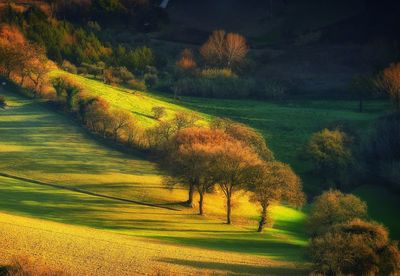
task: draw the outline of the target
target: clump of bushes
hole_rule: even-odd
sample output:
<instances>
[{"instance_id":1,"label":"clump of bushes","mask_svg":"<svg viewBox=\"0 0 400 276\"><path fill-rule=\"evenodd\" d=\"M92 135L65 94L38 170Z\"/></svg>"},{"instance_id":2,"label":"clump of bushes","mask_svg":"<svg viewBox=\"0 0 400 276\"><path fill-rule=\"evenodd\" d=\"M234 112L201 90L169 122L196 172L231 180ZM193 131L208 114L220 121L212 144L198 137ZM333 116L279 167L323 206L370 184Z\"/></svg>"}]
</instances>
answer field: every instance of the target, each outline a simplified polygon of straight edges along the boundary
<instances>
[{"instance_id":1,"label":"clump of bushes","mask_svg":"<svg viewBox=\"0 0 400 276\"><path fill-rule=\"evenodd\" d=\"M166 115L166 111L165 107L159 106L155 106L150 110L152 110L154 119L158 120L165 116Z\"/></svg>"},{"instance_id":2,"label":"clump of bushes","mask_svg":"<svg viewBox=\"0 0 400 276\"><path fill-rule=\"evenodd\" d=\"M309 248L309 252L316 272L326 275L392 275L400 270L400 252L397 242L390 241L387 229L375 222L367 221L367 207L365 203L358 198L352 195L347 195L337 191L329 191L316 198L309 218L307 222L309 229L312 233L312 237Z\"/></svg>"},{"instance_id":3,"label":"clump of bushes","mask_svg":"<svg viewBox=\"0 0 400 276\"><path fill-rule=\"evenodd\" d=\"M62 69L73 74L77 74L78 72L78 70L76 66L67 60L64 60L61 66Z\"/></svg>"}]
</instances>

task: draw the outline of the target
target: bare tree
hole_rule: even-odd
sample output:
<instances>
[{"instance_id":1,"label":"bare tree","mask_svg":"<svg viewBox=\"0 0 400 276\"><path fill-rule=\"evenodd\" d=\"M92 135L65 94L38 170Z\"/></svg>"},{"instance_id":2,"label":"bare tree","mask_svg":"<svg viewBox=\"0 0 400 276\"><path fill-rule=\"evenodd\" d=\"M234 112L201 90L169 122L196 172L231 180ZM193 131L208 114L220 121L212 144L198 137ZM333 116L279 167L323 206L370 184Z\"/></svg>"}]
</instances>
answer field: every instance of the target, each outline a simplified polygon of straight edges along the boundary
<instances>
[{"instance_id":1,"label":"bare tree","mask_svg":"<svg viewBox=\"0 0 400 276\"><path fill-rule=\"evenodd\" d=\"M114 140L115 141L117 141L118 137L119 131L124 128L128 125L132 118L132 114L124 110L118 109L117 109L111 112L110 121L110 126L113 134Z\"/></svg>"},{"instance_id":2,"label":"bare tree","mask_svg":"<svg viewBox=\"0 0 400 276\"><path fill-rule=\"evenodd\" d=\"M200 48L200 53L204 59L209 65L222 67L226 67L231 68L242 63L247 54L249 50L246 40L243 36L235 33L227 33L223 30L215 30L209 38L207 42Z\"/></svg>"}]
</instances>

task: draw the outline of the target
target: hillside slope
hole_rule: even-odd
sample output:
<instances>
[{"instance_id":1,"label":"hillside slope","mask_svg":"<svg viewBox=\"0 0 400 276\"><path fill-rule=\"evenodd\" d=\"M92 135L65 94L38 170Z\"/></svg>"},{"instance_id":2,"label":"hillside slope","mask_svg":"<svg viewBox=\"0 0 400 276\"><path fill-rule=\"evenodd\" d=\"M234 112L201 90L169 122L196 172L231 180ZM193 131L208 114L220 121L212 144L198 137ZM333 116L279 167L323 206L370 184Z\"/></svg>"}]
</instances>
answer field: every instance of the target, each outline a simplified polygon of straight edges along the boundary
<instances>
[{"instance_id":1,"label":"hillside slope","mask_svg":"<svg viewBox=\"0 0 400 276\"><path fill-rule=\"evenodd\" d=\"M83 227L79 227L0 213L0 266L8 264L13 257L29 254L36 260L44 263L55 271L62 271L75 275L141 275L145 274L154 275L180 275L189 274L193 275L222 274L239 275L243 274L248 275L306 274L306 270L299 268L294 265L261 257L199 249L188 247L179 247L153 240L136 238Z\"/></svg>"}]
</instances>

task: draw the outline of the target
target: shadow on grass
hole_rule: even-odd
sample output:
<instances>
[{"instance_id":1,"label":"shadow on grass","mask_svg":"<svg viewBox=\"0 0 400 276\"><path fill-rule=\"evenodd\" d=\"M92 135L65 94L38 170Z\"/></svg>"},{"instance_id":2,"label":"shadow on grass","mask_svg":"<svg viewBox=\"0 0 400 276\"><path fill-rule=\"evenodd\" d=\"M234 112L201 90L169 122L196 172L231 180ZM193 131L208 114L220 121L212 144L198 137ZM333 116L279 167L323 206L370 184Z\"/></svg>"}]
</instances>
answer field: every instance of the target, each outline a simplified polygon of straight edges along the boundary
<instances>
[{"instance_id":1,"label":"shadow on grass","mask_svg":"<svg viewBox=\"0 0 400 276\"><path fill-rule=\"evenodd\" d=\"M188 237L154 236L153 238L183 245L207 249L211 249L219 251L225 251L266 256L276 260L292 262L303 262L306 260L305 251L305 247L301 245L296 245L284 240L272 239L265 235L257 237L255 233L241 233L228 232L224 233L216 233L216 235L211 235L207 237Z\"/></svg>"},{"instance_id":2,"label":"shadow on grass","mask_svg":"<svg viewBox=\"0 0 400 276\"><path fill-rule=\"evenodd\" d=\"M225 273L232 274L261 275L309 275L309 270L302 268L278 267L265 267L253 265L243 264L231 264L215 262L205 262L189 260L185 260L172 258L163 258L158 260L165 263L175 264L178 265L187 266L199 269L206 269L216 271L216 270L221 271Z\"/></svg>"}]
</instances>

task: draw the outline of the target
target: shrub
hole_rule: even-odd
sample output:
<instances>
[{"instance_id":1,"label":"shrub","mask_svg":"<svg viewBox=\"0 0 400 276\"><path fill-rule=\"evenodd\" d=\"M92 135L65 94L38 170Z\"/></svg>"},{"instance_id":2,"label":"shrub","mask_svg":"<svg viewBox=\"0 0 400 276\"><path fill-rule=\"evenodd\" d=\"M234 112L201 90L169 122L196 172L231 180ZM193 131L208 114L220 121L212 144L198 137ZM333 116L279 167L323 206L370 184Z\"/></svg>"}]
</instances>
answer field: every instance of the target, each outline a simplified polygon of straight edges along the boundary
<instances>
[{"instance_id":1,"label":"shrub","mask_svg":"<svg viewBox=\"0 0 400 276\"><path fill-rule=\"evenodd\" d=\"M153 52L150 48L146 47L141 47L133 50L129 52L128 57L127 63L130 68L137 71L142 72L144 72L147 66L154 66L155 64L155 56Z\"/></svg>"},{"instance_id":2,"label":"shrub","mask_svg":"<svg viewBox=\"0 0 400 276\"><path fill-rule=\"evenodd\" d=\"M158 120L164 116L166 115L166 111L165 107L159 106L155 106L150 110L152 110L154 119Z\"/></svg>"},{"instance_id":3,"label":"shrub","mask_svg":"<svg viewBox=\"0 0 400 276\"><path fill-rule=\"evenodd\" d=\"M6 100L4 96L0 96L0 107L3 108L7 105Z\"/></svg>"},{"instance_id":4,"label":"shrub","mask_svg":"<svg viewBox=\"0 0 400 276\"><path fill-rule=\"evenodd\" d=\"M392 273L397 273L400 269L400 255L397 243L390 242L387 230L380 224L355 219L349 222L337 225L333 227L327 232L313 239L310 244L310 254L316 271L330 275L392 275Z\"/></svg>"},{"instance_id":5,"label":"shrub","mask_svg":"<svg viewBox=\"0 0 400 276\"><path fill-rule=\"evenodd\" d=\"M367 204L354 195L348 194L344 194L336 190L330 190L317 197L314 201L310 214L306 222L308 232L313 236L315 236L326 232L334 225L338 223L344 223L357 218L365 218L367 215Z\"/></svg>"},{"instance_id":6,"label":"shrub","mask_svg":"<svg viewBox=\"0 0 400 276\"><path fill-rule=\"evenodd\" d=\"M78 72L78 70L76 66L67 60L64 60L61 67L62 67L62 69L73 74L77 74Z\"/></svg>"},{"instance_id":7,"label":"shrub","mask_svg":"<svg viewBox=\"0 0 400 276\"><path fill-rule=\"evenodd\" d=\"M188 71L193 70L197 67L196 61L195 61L191 50L189 49L184 49L181 54L179 59L176 63L177 67L184 71Z\"/></svg>"},{"instance_id":8,"label":"shrub","mask_svg":"<svg viewBox=\"0 0 400 276\"><path fill-rule=\"evenodd\" d=\"M141 91L146 91L147 89L146 85L144 81L135 79L130 79L127 84L130 89Z\"/></svg>"},{"instance_id":9,"label":"shrub","mask_svg":"<svg viewBox=\"0 0 400 276\"><path fill-rule=\"evenodd\" d=\"M220 69L218 68L212 68L210 69L204 69L200 72L200 76L202 77L209 78L226 77L225 78L233 77L237 77L237 76L231 69L227 68Z\"/></svg>"},{"instance_id":10,"label":"shrub","mask_svg":"<svg viewBox=\"0 0 400 276\"><path fill-rule=\"evenodd\" d=\"M307 155L314 165L316 171L327 180L333 180L335 186L340 184L344 177L352 162L352 153L347 144L349 140L347 135L343 132L339 130L331 130L325 129L321 131L313 134L307 145L306 151Z\"/></svg>"}]
</instances>

